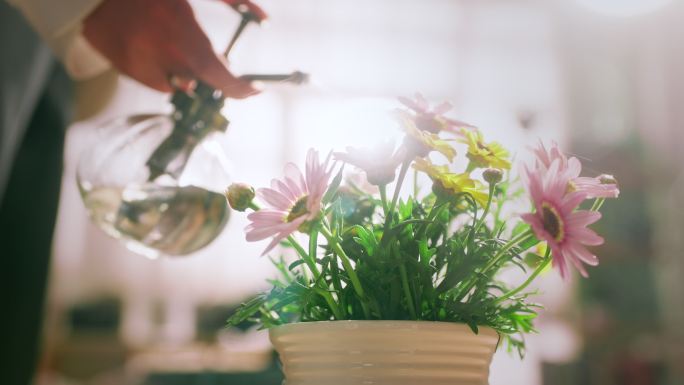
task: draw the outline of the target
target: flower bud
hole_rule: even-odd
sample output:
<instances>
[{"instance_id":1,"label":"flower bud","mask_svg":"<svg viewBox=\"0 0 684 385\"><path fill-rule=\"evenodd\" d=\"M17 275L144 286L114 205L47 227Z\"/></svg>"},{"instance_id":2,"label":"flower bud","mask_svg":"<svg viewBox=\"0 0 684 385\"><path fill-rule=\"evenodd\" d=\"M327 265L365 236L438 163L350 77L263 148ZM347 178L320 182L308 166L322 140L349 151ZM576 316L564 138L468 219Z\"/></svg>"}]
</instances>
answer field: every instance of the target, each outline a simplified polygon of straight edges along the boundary
<instances>
[{"instance_id":1,"label":"flower bud","mask_svg":"<svg viewBox=\"0 0 684 385\"><path fill-rule=\"evenodd\" d=\"M598 176L598 180L602 183L600 184L612 184L617 185L618 183L616 179L613 175L607 174L603 174Z\"/></svg>"},{"instance_id":2,"label":"flower bud","mask_svg":"<svg viewBox=\"0 0 684 385\"><path fill-rule=\"evenodd\" d=\"M494 185L498 183L502 180L503 176L503 174L501 170L494 168L489 168L483 171L483 179L491 185Z\"/></svg>"},{"instance_id":3,"label":"flower bud","mask_svg":"<svg viewBox=\"0 0 684 385\"><path fill-rule=\"evenodd\" d=\"M226 197L231 208L235 209L234 210L243 212L250 206L255 196L255 192L254 188L247 184L243 183L232 183L228 188L225 193Z\"/></svg>"}]
</instances>

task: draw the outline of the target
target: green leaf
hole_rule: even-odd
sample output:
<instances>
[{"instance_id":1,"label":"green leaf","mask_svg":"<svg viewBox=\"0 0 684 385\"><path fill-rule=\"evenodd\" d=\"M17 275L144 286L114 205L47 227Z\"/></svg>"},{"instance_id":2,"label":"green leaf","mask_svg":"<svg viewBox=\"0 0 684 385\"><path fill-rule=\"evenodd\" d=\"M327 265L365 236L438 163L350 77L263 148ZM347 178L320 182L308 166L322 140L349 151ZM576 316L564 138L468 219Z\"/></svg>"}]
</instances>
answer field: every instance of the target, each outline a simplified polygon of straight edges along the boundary
<instances>
[{"instance_id":1,"label":"green leaf","mask_svg":"<svg viewBox=\"0 0 684 385\"><path fill-rule=\"evenodd\" d=\"M400 199L399 206L399 210L400 218L408 218L411 216L413 209L413 200L409 199L408 201L404 202Z\"/></svg>"},{"instance_id":2,"label":"green leaf","mask_svg":"<svg viewBox=\"0 0 684 385\"><path fill-rule=\"evenodd\" d=\"M530 238L524 242L518 245L518 249L521 251L526 251L540 243L540 242L541 241L534 237Z\"/></svg>"},{"instance_id":3,"label":"green leaf","mask_svg":"<svg viewBox=\"0 0 684 385\"><path fill-rule=\"evenodd\" d=\"M529 225L523 221L519 221L513 229L511 234L511 238L515 237L516 236L529 229Z\"/></svg>"},{"instance_id":4,"label":"green leaf","mask_svg":"<svg viewBox=\"0 0 684 385\"><path fill-rule=\"evenodd\" d=\"M427 240L423 238L418 242L420 257L431 258L437 253L437 249L435 248L430 248L428 245Z\"/></svg>"},{"instance_id":5,"label":"green leaf","mask_svg":"<svg viewBox=\"0 0 684 385\"><path fill-rule=\"evenodd\" d=\"M261 294L247 302L240 305L235 314L230 317L227 321L228 326L236 326L245 321L251 317L258 312L260 308L264 305L267 300L267 296L262 294Z\"/></svg>"},{"instance_id":6,"label":"green leaf","mask_svg":"<svg viewBox=\"0 0 684 385\"><path fill-rule=\"evenodd\" d=\"M306 262L302 259L299 259L293 262L288 266L288 270L291 271L292 271L297 267L305 263Z\"/></svg>"},{"instance_id":7,"label":"green leaf","mask_svg":"<svg viewBox=\"0 0 684 385\"><path fill-rule=\"evenodd\" d=\"M352 226L355 231L357 236L353 238L356 242L364 248L369 256L373 256L377 247L377 240L373 232L370 232L365 228L359 225Z\"/></svg>"},{"instance_id":8,"label":"green leaf","mask_svg":"<svg viewBox=\"0 0 684 385\"><path fill-rule=\"evenodd\" d=\"M343 174L344 166L342 166L337 174L332 181L323 197L322 202L325 204L331 202L336 195L342 180Z\"/></svg>"}]
</instances>

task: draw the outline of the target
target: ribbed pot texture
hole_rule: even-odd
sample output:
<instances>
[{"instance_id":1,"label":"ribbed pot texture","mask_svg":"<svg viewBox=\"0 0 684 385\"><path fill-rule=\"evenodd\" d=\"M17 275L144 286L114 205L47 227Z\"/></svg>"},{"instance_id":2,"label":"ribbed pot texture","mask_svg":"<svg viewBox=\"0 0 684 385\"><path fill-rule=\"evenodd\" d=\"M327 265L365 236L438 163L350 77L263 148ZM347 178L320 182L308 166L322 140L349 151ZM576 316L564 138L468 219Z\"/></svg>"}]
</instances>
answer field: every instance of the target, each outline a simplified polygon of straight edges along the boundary
<instances>
[{"instance_id":1,"label":"ribbed pot texture","mask_svg":"<svg viewBox=\"0 0 684 385\"><path fill-rule=\"evenodd\" d=\"M284 385L487 385L491 360L499 340L497 332L492 329L482 327L476 336L468 326L462 324L420 321L330 321L287 324L270 329L270 339L279 354L285 377Z\"/></svg>"}]
</instances>

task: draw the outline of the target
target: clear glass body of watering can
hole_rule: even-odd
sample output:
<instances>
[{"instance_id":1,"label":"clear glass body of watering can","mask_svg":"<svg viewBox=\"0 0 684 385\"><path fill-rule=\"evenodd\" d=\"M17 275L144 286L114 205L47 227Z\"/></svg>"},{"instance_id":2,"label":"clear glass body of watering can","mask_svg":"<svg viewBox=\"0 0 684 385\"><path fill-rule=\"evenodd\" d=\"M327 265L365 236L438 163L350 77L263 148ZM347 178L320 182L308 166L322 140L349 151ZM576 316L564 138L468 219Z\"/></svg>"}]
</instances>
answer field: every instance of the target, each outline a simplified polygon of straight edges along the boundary
<instances>
[{"instance_id":1,"label":"clear glass body of watering can","mask_svg":"<svg viewBox=\"0 0 684 385\"><path fill-rule=\"evenodd\" d=\"M211 138L224 133L229 123L221 113L224 102L223 94L198 81L193 91L176 91L171 100L175 110L171 115L137 115L114 121L100 128L98 142L81 157L77 173L78 186L91 219L108 234L124 242L129 249L150 257L162 255L178 256L193 253L213 241L221 232L230 216L223 190L230 182L227 173L227 160L219 144ZM257 6L236 3L235 8L243 17L224 54L227 58L236 41L249 23L262 21L266 15ZM308 82L308 74L297 71L287 74L248 74L241 77L249 81L274 82L300 84Z\"/></svg>"},{"instance_id":2,"label":"clear glass body of watering can","mask_svg":"<svg viewBox=\"0 0 684 385\"><path fill-rule=\"evenodd\" d=\"M228 122L220 112L223 105L222 96L203 84L199 84L193 93L176 92L171 100L176 109L172 114L136 115L113 121L98 129L98 141L81 157L77 172L77 181L84 203L93 222L110 235L124 242L131 250L150 257L161 255L177 256L190 254L207 245L219 235L228 220L229 211L222 191L230 182L227 172L227 159L215 137L225 132Z\"/></svg>"}]
</instances>

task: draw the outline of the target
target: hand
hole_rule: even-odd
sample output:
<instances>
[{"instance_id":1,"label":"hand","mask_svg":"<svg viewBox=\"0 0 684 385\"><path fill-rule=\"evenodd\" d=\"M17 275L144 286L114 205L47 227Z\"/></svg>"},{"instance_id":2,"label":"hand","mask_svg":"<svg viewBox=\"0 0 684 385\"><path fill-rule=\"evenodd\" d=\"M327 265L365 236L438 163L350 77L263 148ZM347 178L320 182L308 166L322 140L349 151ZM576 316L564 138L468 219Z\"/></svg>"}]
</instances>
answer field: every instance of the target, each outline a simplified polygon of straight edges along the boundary
<instances>
[{"instance_id":1,"label":"hand","mask_svg":"<svg viewBox=\"0 0 684 385\"><path fill-rule=\"evenodd\" d=\"M215 53L209 40L199 25L187 0L105 0L84 20L83 34L93 47L106 57L120 72L154 89L165 92L172 92L169 80L171 76L189 80L194 79L200 80L223 92L225 96L235 98L244 98L258 92L249 82L239 79L230 73L225 59ZM267 15L260 8L246 0L220 0L233 7L246 6L259 18L263 19Z\"/></svg>"}]
</instances>

